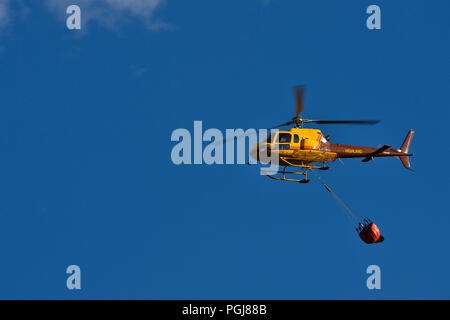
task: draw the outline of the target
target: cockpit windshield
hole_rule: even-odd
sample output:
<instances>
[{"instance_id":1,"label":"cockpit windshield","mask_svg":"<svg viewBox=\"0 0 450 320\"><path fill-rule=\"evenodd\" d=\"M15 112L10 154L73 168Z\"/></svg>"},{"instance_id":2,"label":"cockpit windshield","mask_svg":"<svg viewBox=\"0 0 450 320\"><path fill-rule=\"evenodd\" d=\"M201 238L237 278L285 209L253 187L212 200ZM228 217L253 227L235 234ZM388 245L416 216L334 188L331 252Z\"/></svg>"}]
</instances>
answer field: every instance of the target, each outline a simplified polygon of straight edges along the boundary
<instances>
[{"instance_id":1,"label":"cockpit windshield","mask_svg":"<svg viewBox=\"0 0 450 320\"><path fill-rule=\"evenodd\" d=\"M275 135L275 133L272 133L268 135L266 139L267 144L268 143L271 143Z\"/></svg>"}]
</instances>

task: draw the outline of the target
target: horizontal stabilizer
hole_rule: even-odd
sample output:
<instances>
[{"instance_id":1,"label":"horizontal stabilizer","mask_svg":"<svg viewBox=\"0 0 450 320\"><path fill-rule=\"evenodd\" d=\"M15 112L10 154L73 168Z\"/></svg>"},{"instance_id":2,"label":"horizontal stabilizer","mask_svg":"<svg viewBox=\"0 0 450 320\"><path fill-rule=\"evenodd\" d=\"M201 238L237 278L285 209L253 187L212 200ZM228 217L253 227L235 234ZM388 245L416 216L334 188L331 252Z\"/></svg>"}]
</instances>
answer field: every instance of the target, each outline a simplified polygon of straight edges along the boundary
<instances>
[{"instance_id":1,"label":"horizontal stabilizer","mask_svg":"<svg viewBox=\"0 0 450 320\"><path fill-rule=\"evenodd\" d=\"M376 155L381 153L390 148L392 147L389 145L385 145L370 154L361 161L363 162L367 162L373 159Z\"/></svg>"}]
</instances>

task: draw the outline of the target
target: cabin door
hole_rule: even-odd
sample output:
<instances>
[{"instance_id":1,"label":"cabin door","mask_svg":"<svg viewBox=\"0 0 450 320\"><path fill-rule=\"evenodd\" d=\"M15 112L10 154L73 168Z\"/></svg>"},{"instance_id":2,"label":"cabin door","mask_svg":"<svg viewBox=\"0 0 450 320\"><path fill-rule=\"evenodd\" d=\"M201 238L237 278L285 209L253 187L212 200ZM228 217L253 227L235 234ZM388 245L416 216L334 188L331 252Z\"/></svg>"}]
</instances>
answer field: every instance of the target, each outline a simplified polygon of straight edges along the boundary
<instances>
[{"instance_id":1,"label":"cabin door","mask_svg":"<svg viewBox=\"0 0 450 320\"><path fill-rule=\"evenodd\" d=\"M293 149L300 149L301 138L300 137L298 134L293 134L293 136L291 142L290 148Z\"/></svg>"}]
</instances>

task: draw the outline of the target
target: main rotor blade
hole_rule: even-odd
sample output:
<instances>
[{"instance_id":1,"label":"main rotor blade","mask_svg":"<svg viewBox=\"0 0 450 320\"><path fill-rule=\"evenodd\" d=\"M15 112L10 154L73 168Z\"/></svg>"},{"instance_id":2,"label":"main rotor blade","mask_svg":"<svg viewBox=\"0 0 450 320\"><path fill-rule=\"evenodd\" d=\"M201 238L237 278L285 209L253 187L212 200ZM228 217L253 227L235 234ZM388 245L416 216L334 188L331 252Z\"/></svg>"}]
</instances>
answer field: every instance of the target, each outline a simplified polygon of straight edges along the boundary
<instances>
[{"instance_id":1,"label":"main rotor blade","mask_svg":"<svg viewBox=\"0 0 450 320\"><path fill-rule=\"evenodd\" d=\"M363 124L372 125L376 124L380 122L380 120L314 120L304 119L303 122L306 123L328 124Z\"/></svg>"},{"instance_id":2,"label":"main rotor blade","mask_svg":"<svg viewBox=\"0 0 450 320\"><path fill-rule=\"evenodd\" d=\"M285 126L291 125L295 123L293 120L290 121L283 124L278 125L270 128L268 129L274 129L279 128Z\"/></svg>"},{"instance_id":3,"label":"main rotor blade","mask_svg":"<svg viewBox=\"0 0 450 320\"><path fill-rule=\"evenodd\" d=\"M306 86L304 85L298 85L300 86L295 86L293 87L295 103L296 113L296 119L303 110L304 104L304 98Z\"/></svg>"}]
</instances>

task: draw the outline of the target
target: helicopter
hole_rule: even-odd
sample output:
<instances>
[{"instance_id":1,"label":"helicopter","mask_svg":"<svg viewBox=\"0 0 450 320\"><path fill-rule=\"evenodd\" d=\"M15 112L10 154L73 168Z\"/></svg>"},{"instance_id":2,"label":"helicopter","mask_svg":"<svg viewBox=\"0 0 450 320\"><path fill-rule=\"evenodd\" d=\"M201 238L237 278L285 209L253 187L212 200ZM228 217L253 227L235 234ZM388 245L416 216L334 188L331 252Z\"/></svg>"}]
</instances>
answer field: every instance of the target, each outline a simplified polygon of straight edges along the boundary
<instances>
[{"instance_id":1,"label":"helicopter","mask_svg":"<svg viewBox=\"0 0 450 320\"><path fill-rule=\"evenodd\" d=\"M279 166L283 167L283 171L263 171L262 173L271 179L304 183L309 183L308 171L316 170L328 170L327 162L331 162L343 158L362 158L362 162L368 162L377 157L398 157L405 168L412 170L408 158L414 154L408 152L415 130L409 130L403 143L400 148L394 148L390 145L384 145L380 147L370 147L333 143L329 142L330 137L322 134L320 129L304 128L305 124L313 123L318 124L351 124L372 125L376 124L381 120L314 120L301 117L304 106L305 84L293 87L295 102L295 117L287 122L268 129L271 130L293 125L290 129L270 133L265 140L257 144L250 149L250 156L257 161L264 164L268 163L266 155L273 154L279 161ZM294 167L296 171L286 171L286 167ZM292 178L297 175L302 175L303 179Z\"/></svg>"}]
</instances>

